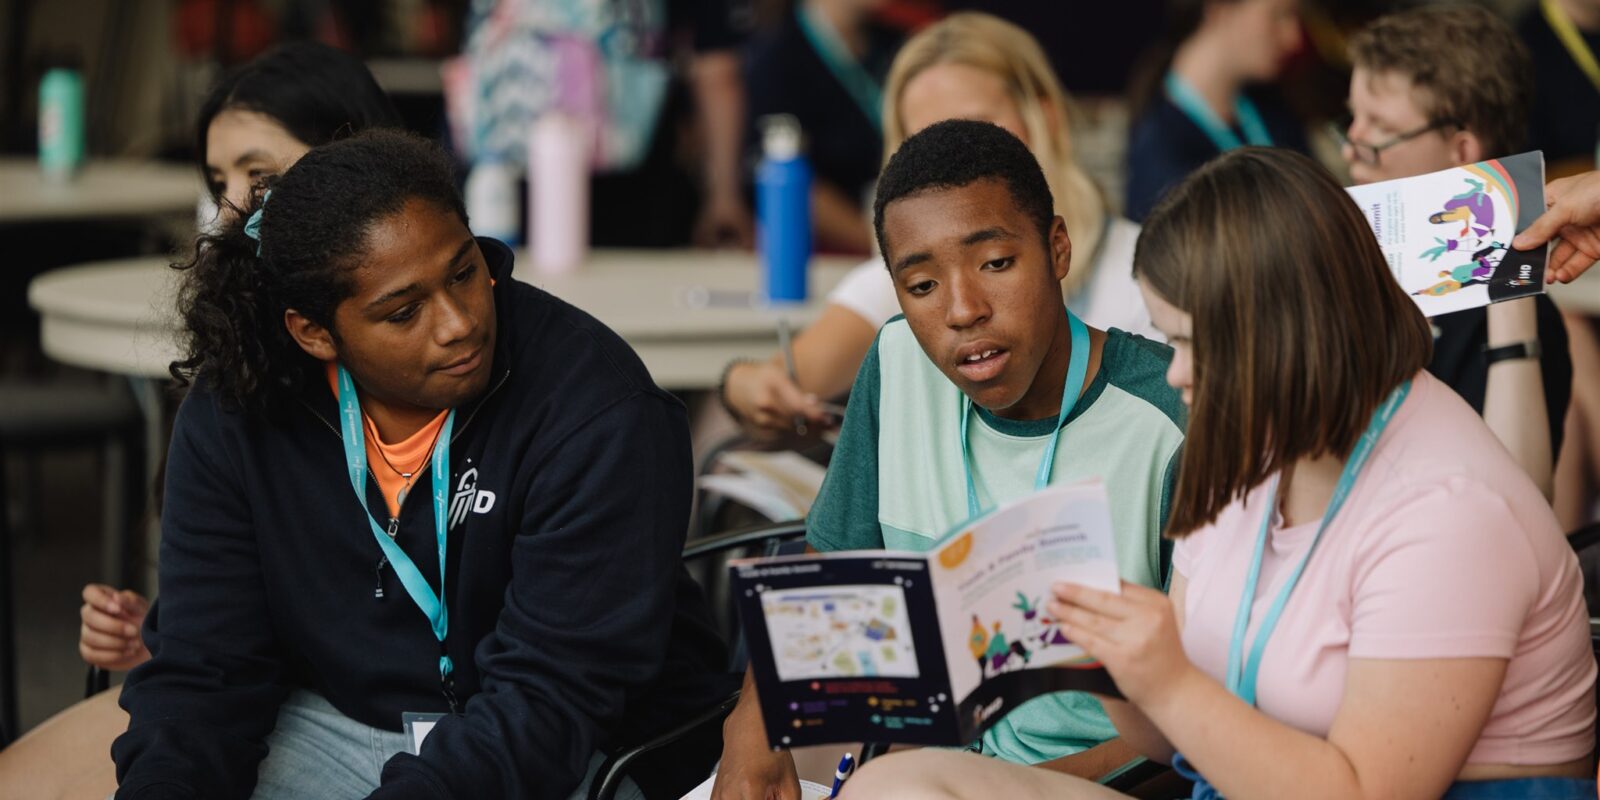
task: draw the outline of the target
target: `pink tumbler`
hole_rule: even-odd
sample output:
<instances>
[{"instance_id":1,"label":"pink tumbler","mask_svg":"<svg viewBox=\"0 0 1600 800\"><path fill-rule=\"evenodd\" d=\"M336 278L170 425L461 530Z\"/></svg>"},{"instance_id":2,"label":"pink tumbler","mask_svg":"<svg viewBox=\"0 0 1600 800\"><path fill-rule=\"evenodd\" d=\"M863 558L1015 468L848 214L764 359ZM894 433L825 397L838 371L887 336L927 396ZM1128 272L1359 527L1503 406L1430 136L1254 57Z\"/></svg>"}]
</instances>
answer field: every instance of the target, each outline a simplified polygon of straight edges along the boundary
<instances>
[{"instance_id":1,"label":"pink tumbler","mask_svg":"<svg viewBox=\"0 0 1600 800\"><path fill-rule=\"evenodd\" d=\"M580 118L560 113L546 113L535 122L530 135L528 157L529 244L535 271L544 274L559 274L572 271L586 259L589 236L589 182L593 133L588 123Z\"/></svg>"}]
</instances>

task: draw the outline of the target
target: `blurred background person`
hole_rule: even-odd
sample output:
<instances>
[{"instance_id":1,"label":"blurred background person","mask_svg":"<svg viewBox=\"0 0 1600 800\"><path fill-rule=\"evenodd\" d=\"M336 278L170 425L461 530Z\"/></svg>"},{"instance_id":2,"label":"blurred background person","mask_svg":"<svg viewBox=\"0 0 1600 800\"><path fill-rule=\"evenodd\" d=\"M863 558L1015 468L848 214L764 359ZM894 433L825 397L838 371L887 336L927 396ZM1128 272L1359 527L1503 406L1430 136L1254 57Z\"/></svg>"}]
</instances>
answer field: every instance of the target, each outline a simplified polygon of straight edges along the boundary
<instances>
[{"instance_id":1,"label":"blurred background person","mask_svg":"<svg viewBox=\"0 0 1600 800\"><path fill-rule=\"evenodd\" d=\"M775 29L750 42L747 68L749 136L752 147L759 141L758 121L771 114L793 114L806 138L807 156L813 168L812 221L816 249L866 255L873 245L865 210L869 191L879 169L884 142L882 112L885 76L902 38L897 31L876 22L873 15L884 0L800 0Z\"/></svg>"},{"instance_id":2,"label":"blurred background person","mask_svg":"<svg viewBox=\"0 0 1600 800\"><path fill-rule=\"evenodd\" d=\"M1131 96L1134 121L1129 135L1126 213L1131 220L1142 220L1167 189L1205 162L1223 152L1244 145L1279 146L1306 151L1303 126L1290 115L1277 95L1264 86L1277 78L1286 60L1301 48L1301 29L1295 0L1169 0L1166 37Z\"/></svg>"}]
</instances>

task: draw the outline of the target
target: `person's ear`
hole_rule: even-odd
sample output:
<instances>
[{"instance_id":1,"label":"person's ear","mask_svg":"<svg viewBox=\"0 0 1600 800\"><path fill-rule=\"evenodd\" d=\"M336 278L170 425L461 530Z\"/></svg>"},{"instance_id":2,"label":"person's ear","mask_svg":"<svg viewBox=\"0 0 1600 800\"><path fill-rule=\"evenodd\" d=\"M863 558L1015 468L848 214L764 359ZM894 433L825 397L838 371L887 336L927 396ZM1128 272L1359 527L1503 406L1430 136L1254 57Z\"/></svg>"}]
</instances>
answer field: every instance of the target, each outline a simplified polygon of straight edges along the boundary
<instances>
[{"instance_id":1,"label":"person's ear","mask_svg":"<svg viewBox=\"0 0 1600 800\"><path fill-rule=\"evenodd\" d=\"M1061 216L1055 216L1052 220L1048 238L1051 261L1052 274L1058 282L1065 279L1070 271L1072 251L1072 244L1064 220Z\"/></svg>"},{"instance_id":2,"label":"person's ear","mask_svg":"<svg viewBox=\"0 0 1600 800\"><path fill-rule=\"evenodd\" d=\"M1486 149L1482 140L1474 133L1468 130L1458 130L1451 138L1450 145L1452 158L1455 163L1463 165L1475 163L1484 160L1486 153Z\"/></svg>"},{"instance_id":3,"label":"person's ear","mask_svg":"<svg viewBox=\"0 0 1600 800\"><path fill-rule=\"evenodd\" d=\"M291 308L285 311L284 322L288 332L302 350L318 361L329 362L338 360L338 355L331 330L315 322Z\"/></svg>"}]
</instances>

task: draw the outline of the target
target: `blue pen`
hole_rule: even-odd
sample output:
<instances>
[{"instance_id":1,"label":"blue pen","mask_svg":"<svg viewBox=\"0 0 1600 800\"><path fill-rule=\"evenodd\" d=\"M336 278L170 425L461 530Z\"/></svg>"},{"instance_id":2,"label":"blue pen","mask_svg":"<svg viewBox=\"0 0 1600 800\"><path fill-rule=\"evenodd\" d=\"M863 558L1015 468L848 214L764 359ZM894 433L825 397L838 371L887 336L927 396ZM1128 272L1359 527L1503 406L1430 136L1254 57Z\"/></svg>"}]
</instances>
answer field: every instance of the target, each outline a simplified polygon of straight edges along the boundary
<instances>
[{"instance_id":1,"label":"blue pen","mask_svg":"<svg viewBox=\"0 0 1600 800\"><path fill-rule=\"evenodd\" d=\"M828 798L830 800L837 797L845 780L852 774L854 767L854 757L852 753L846 752L839 762Z\"/></svg>"}]
</instances>

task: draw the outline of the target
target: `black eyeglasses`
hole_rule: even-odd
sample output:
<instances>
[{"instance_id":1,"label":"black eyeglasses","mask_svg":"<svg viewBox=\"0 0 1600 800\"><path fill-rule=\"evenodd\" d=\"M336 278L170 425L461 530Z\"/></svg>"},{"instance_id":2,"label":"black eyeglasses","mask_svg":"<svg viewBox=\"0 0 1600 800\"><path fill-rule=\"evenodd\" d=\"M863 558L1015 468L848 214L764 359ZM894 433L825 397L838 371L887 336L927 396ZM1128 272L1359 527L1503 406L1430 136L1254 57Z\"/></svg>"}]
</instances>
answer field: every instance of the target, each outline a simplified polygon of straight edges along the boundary
<instances>
[{"instance_id":1,"label":"black eyeglasses","mask_svg":"<svg viewBox=\"0 0 1600 800\"><path fill-rule=\"evenodd\" d=\"M1339 144L1351 147L1357 161L1374 166L1378 165L1382 151L1442 128L1460 127L1459 121L1447 119L1434 121L1414 130L1396 135L1381 143L1373 144L1355 141L1349 138L1348 132L1353 122L1353 117L1346 115L1340 119L1329 124L1329 130Z\"/></svg>"}]
</instances>

